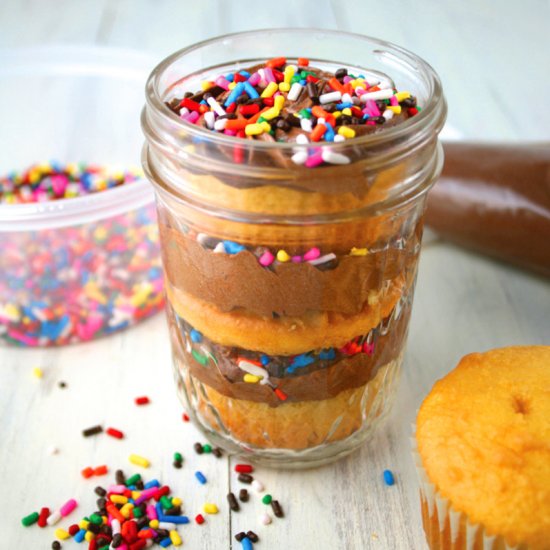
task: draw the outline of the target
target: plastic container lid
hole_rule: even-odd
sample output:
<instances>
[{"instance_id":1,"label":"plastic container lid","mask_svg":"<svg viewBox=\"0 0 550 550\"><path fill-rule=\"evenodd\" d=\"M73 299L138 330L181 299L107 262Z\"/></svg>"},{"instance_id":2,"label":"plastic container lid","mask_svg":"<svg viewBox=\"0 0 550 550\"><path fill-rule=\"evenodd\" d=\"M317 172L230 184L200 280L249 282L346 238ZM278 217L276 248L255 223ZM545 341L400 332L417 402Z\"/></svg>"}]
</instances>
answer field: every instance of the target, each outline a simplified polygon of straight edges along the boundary
<instances>
[{"instance_id":1,"label":"plastic container lid","mask_svg":"<svg viewBox=\"0 0 550 550\"><path fill-rule=\"evenodd\" d=\"M147 77L156 61L148 55L130 50L97 47L51 46L52 47L0 50L0 121L0 173L4 174L14 170L22 170L35 163L55 160L62 163L81 162L123 169L140 165L140 158L143 136L140 127L140 112L144 103L144 88ZM109 217L143 206L153 200L153 191L147 180L143 179L127 185L82 197L39 203L16 205L0 205L0 231L17 231L69 226Z\"/></svg>"}]
</instances>

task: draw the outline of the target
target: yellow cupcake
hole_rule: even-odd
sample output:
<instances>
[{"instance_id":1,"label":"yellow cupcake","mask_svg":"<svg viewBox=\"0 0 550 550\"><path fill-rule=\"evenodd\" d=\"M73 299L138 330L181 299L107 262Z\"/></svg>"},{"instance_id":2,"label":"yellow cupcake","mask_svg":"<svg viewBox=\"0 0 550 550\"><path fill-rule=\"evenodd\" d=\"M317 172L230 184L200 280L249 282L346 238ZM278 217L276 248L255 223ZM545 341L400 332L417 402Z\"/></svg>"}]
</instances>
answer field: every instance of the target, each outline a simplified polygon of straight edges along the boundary
<instances>
[{"instance_id":1,"label":"yellow cupcake","mask_svg":"<svg viewBox=\"0 0 550 550\"><path fill-rule=\"evenodd\" d=\"M422 512L424 528L431 549L467 550L517 548L524 550L550 550L550 346L525 346L504 348L465 356L453 371L435 384L419 411L416 430L417 460L420 476Z\"/></svg>"}]
</instances>

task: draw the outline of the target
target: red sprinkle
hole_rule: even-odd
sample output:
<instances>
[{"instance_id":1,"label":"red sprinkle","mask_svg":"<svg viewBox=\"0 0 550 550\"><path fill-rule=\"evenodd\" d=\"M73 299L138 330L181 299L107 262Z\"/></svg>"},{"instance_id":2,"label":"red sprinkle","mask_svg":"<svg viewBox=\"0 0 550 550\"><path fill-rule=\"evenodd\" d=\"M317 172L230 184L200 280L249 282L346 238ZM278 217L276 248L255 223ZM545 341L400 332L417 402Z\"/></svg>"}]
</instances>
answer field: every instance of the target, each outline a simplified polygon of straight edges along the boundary
<instances>
[{"instance_id":1,"label":"red sprinkle","mask_svg":"<svg viewBox=\"0 0 550 550\"><path fill-rule=\"evenodd\" d=\"M157 501L159 501L162 496L167 496L170 492L170 487L168 486L164 486L160 488L153 494L153 498Z\"/></svg>"},{"instance_id":2,"label":"red sprinkle","mask_svg":"<svg viewBox=\"0 0 550 550\"><path fill-rule=\"evenodd\" d=\"M280 67L286 63L286 58L284 57L276 57L278 58L274 58L267 61L266 66L272 68Z\"/></svg>"},{"instance_id":3,"label":"red sprinkle","mask_svg":"<svg viewBox=\"0 0 550 550\"><path fill-rule=\"evenodd\" d=\"M260 109L260 107L258 104L254 103L255 104L243 105L239 106L239 112L244 116L249 116L258 113Z\"/></svg>"},{"instance_id":4,"label":"red sprinkle","mask_svg":"<svg viewBox=\"0 0 550 550\"><path fill-rule=\"evenodd\" d=\"M307 75L306 79L306 83L307 82L315 83L319 81L320 80L312 75Z\"/></svg>"},{"instance_id":5,"label":"red sprinkle","mask_svg":"<svg viewBox=\"0 0 550 550\"><path fill-rule=\"evenodd\" d=\"M93 475L99 476L104 475L108 473L108 468L106 465L102 465L97 467L93 470Z\"/></svg>"},{"instance_id":6,"label":"red sprinkle","mask_svg":"<svg viewBox=\"0 0 550 550\"><path fill-rule=\"evenodd\" d=\"M119 439L123 439L124 438L124 434L123 432L111 427L106 430L106 433L112 437Z\"/></svg>"},{"instance_id":7,"label":"red sprinkle","mask_svg":"<svg viewBox=\"0 0 550 550\"><path fill-rule=\"evenodd\" d=\"M205 521L204 517L200 514L197 514L195 518L196 523L199 524L199 525L204 523Z\"/></svg>"},{"instance_id":8,"label":"red sprinkle","mask_svg":"<svg viewBox=\"0 0 550 550\"><path fill-rule=\"evenodd\" d=\"M199 111L199 110L201 106L198 102L194 101L189 98L185 98L181 101L180 106L180 108L185 107L191 111Z\"/></svg>"},{"instance_id":9,"label":"red sprinkle","mask_svg":"<svg viewBox=\"0 0 550 550\"><path fill-rule=\"evenodd\" d=\"M184 422L189 422L190 420L190 418L187 413L183 413L182 418Z\"/></svg>"},{"instance_id":10,"label":"red sprinkle","mask_svg":"<svg viewBox=\"0 0 550 550\"><path fill-rule=\"evenodd\" d=\"M80 529L79 525L75 524L72 524L68 529L69 534L74 537L79 531Z\"/></svg>"},{"instance_id":11,"label":"red sprinkle","mask_svg":"<svg viewBox=\"0 0 550 550\"><path fill-rule=\"evenodd\" d=\"M278 388L277 387L274 391L274 392L278 398L282 401L285 401L288 397L283 391Z\"/></svg>"},{"instance_id":12,"label":"red sprinkle","mask_svg":"<svg viewBox=\"0 0 550 550\"><path fill-rule=\"evenodd\" d=\"M226 109L226 113L230 113L230 114L235 112L237 106L236 102L232 102Z\"/></svg>"},{"instance_id":13,"label":"red sprinkle","mask_svg":"<svg viewBox=\"0 0 550 550\"><path fill-rule=\"evenodd\" d=\"M277 82L282 82L284 79L284 74L281 72L275 69L272 70L273 74Z\"/></svg>"},{"instance_id":14,"label":"red sprinkle","mask_svg":"<svg viewBox=\"0 0 550 550\"><path fill-rule=\"evenodd\" d=\"M150 401L148 397L146 396L143 396L135 398L135 401L136 405L145 405L150 403Z\"/></svg>"},{"instance_id":15,"label":"red sprinkle","mask_svg":"<svg viewBox=\"0 0 550 550\"><path fill-rule=\"evenodd\" d=\"M87 467L81 471L81 475L85 478L87 479L93 476L94 474L94 469L90 467Z\"/></svg>"},{"instance_id":16,"label":"red sprinkle","mask_svg":"<svg viewBox=\"0 0 550 550\"><path fill-rule=\"evenodd\" d=\"M309 66L309 59L305 58L298 58L297 62L298 66Z\"/></svg>"},{"instance_id":17,"label":"red sprinkle","mask_svg":"<svg viewBox=\"0 0 550 550\"><path fill-rule=\"evenodd\" d=\"M248 464L238 464L234 467L235 472L242 473L252 473L254 470L253 466Z\"/></svg>"},{"instance_id":18,"label":"red sprinkle","mask_svg":"<svg viewBox=\"0 0 550 550\"><path fill-rule=\"evenodd\" d=\"M243 82L247 80L247 77L239 73L235 73L234 76L234 83Z\"/></svg>"},{"instance_id":19,"label":"red sprinkle","mask_svg":"<svg viewBox=\"0 0 550 550\"><path fill-rule=\"evenodd\" d=\"M266 106L271 107L274 105L274 98L272 97L265 97L267 98L263 98L263 102Z\"/></svg>"},{"instance_id":20,"label":"red sprinkle","mask_svg":"<svg viewBox=\"0 0 550 550\"><path fill-rule=\"evenodd\" d=\"M408 108L408 113L410 116L414 116L418 114L419 111L414 107L410 107L412 108Z\"/></svg>"},{"instance_id":21,"label":"red sprinkle","mask_svg":"<svg viewBox=\"0 0 550 550\"><path fill-rule=\"evenodd\" d=\"M40 512L38 522L37 522L39 527L43 528L47 526L47 519L50 514L50 511L48 507L43 507Z\"/></svg>"}]
</instances>

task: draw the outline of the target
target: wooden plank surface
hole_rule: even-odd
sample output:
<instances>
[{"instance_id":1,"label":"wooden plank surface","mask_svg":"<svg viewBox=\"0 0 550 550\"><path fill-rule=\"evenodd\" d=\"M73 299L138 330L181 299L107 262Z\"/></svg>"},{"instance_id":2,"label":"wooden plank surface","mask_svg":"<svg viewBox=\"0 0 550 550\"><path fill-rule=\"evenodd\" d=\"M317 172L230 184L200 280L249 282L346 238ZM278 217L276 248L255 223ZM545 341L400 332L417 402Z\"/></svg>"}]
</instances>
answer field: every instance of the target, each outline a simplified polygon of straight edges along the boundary
<instances>
[{"instance_id":1,"label":"wooden plank surface","mask_svg":"<svg viewBox=\"0 0 550 550\"><path fill-rule=\"evenodd\" d=\"M288 518L260 527L257 516L264 509L257 495L241 512L230 515L224 498L229 489L239 489L231 472L235 459L194 456L191 445L202 438L191 425L182 423L172 380L168 340L163 315L126 332L89 344L50 350L17 350L0 347L0 473L5 497L0 500L4 547L47 548L50 538L39 528L22 529L19 518L42 505L54 507L73 496L79 499L78 516L94 507L93 482L80 479L80 468L103 463L133 471L126 458L131 451L151 458L151 476L158 475L182 496L186 513L194 516L206 500L218 503L222 513L207 518L208 525L182 528L187 548L219 549L237 547L230 536L242 529L253 529L262 536L261 548L403 549L424 549L413 468L409 452L410 425L421 400L436 379L452 368L463 354L502 345L550 342L550 287L546 281L433 240L423 250L408 347L400 387L391 416L373 441L354 455L333 466L305 472L288 472L259 469L258 476L283 505ZM548 85L548 73L536 70L546 63L547 23L550 19L549 2L533 1L530 9L515 2L389 2L339 1L278 2L263 9L244 2L206 0L199 3L149 0L86 1L62 0L4 0L0 5L0 48L48 44L93 44L140 49L158 59L176 49L216 34L266 26L324 26L379 36L406 46L428 59L441 75L450 105L449 120L464 136L479 139L548 139L548 113L528 114L517 106L518 96L505 90L513 82L522 83L522 105L537 105L539 90ZM121 442L102 436L84 440L79 431L97 422L122 428L129 436ZM380 474L390 467L397 475L396 487L385 487ZM152 405L137 409L131 399L138 394L150 394ZM171 454L178 449L186 458L182 471L171 466ZM208 485L200 487L192 475L199 468L208 476ZM30 371L39 365L46 373L41 381L33 379ZM60 454L49 456L47 447L57 445ZM68 382L64 391L56 385L61 380Z\"/></svg>"}]
</instances>

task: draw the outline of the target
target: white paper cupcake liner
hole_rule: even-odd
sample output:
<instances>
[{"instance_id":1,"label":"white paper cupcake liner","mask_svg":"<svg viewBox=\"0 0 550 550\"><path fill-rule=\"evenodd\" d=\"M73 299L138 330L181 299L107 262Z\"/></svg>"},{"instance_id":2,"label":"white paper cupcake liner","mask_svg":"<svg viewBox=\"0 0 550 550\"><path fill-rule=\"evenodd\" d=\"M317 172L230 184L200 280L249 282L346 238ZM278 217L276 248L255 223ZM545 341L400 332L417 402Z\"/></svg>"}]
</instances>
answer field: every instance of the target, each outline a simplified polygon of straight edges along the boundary
<instances>
[{"instance_id":1,"label":"white paper cupcake liner","mask_svg":"<svg viewBox=\"0 0 550 550\"><path fill-rule=\"evenodd\" d=\"M434 484L430 482L422 464L421 458L418 452L416 437L416 425L413 425L413 436L411 440L413 458L418 476L422 514L423 527L430 550L529 550L526 545L509 546L502 536L488 535L483 525L471 523L467 515L454 509L449 500L439 494Z\"/></svg>"}]
</instances>

